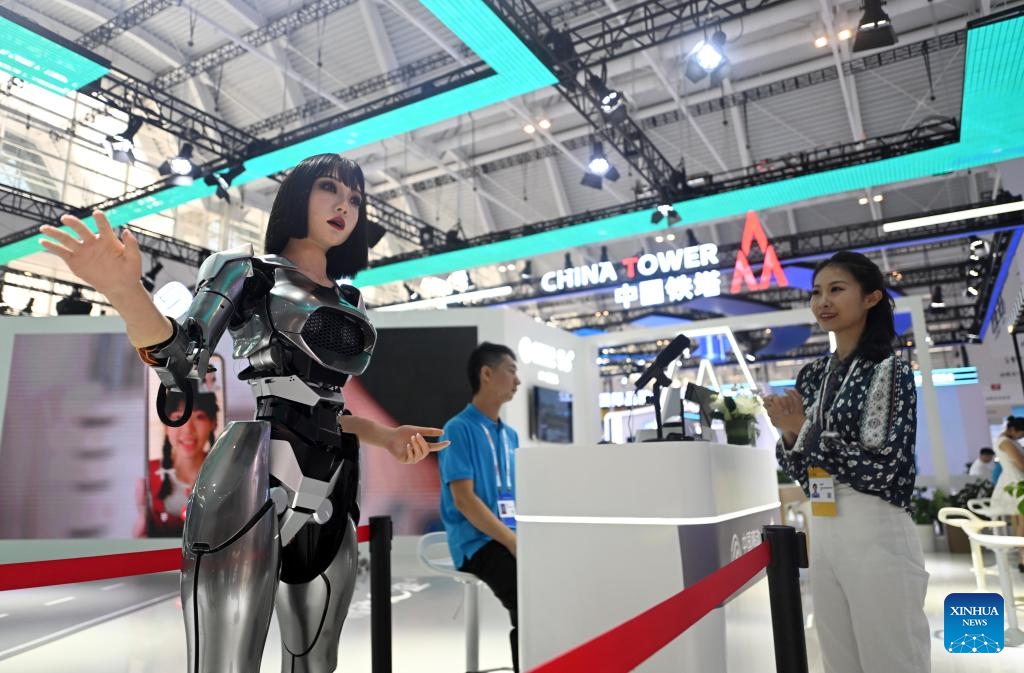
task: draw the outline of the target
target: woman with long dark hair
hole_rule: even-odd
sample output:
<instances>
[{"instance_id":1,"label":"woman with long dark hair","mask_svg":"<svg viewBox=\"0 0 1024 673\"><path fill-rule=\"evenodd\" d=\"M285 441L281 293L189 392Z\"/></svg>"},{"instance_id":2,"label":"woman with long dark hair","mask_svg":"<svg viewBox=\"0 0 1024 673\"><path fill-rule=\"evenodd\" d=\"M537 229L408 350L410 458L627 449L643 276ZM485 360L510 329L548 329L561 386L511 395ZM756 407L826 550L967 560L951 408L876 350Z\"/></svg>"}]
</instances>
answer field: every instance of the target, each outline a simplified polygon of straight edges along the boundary
<instances>
[{"instance_id":1,"label":"woman with long dark hair","mask_svg":"<svg viewBox=\"0 0 1024 673\"><path fill-rule=\"evenodd\" d=\"M815 619L826 673L922 673L930 670L929 631L923 608L928 578L918 537L908 514L915 481L916 397L913 373L908 363L894 353L894 303L887 291L882 271L863 254L841 251L818 265L814 272L810 306L820 328L835 335L836 351L801 368L794 389L765 399L765 409L782 434L776 452L782 468L807 491L816 486L820 496L812 502L810 574Z\"/></svg>"}]
</instances>

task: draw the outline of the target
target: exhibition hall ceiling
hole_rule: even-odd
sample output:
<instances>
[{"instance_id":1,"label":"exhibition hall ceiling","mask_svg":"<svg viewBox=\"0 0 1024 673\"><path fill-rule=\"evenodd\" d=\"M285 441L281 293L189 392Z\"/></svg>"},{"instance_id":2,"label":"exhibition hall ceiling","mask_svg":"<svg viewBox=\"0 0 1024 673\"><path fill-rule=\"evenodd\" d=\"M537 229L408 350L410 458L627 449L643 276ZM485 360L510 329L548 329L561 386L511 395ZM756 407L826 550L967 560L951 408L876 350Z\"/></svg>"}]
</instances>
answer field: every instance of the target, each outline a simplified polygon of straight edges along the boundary
<instances>
[{"instance_id":1,"label":"exhibition hall ceiling","mask_svg":"<svg viewBox=\"0 0 1024 673\"><path fill-rule=\"evenodd\" d=\"M733 248L741 240L747 209L756 209L768 239L853 227L865 230L883 221L992 201L1002 184L998 161L1024 153L1024 144L998 145L1019 132L1020 117L992 111L1022 89L1021 20L991 27L985 38L967 38L967 22L1021 6L1022 2L890 0L884 6L898 37L897 45L855 53L845 30L855 31L863 12L860 1L798 0L745 3L750 13L730 19L730 3L605 0L539 0L534 3L556 29L592 37L631 9L687 5L699 19L651 47L630 49L651 42L633 32L592 71L624 98L628 115L667 161L690 176L731 174L803 160L811 152L924 130L945 119L959 124L959 142L870 165L851 166L771 184L673 202L683 222L671 228L650 222L658 186L605 141L602 146L621 177L596 189L581 183L596 140L607 138L554 87L556 76L492 10L520 2L377 0L5 0L0 6L107 60L116 76L154 88L236 129L240 137L269 142L237 150L248 160L223 201L200 179L192 187L155 191L160 165L192 140L195 162L223 171L240 157L217 154L216 145L155 122L164 112L154 100L138 97L129 111L79 95L45 94L0 75L0 111L3 161L0 183L76 207L106 202L126 221L212 249L258 240L277 185L273 176L309 153L340 151L363 165L372 196L439 233L481 243L466 250L423 256L419 244L389 233L372 251L377 265L363 280L371 304L392 305L421 290L422 276L469 268L476 289L512 286L517 308L570 328L612 321L618 305L608 292L529 301L545 272L656 253L695 242ZM955 237L938 243L875 250L872 254L888 272L925 280L902 291L929 296L940 285L949 311L929 316L935 330L956 330L971 299L954 267L966 262L968 237ZM721 31L729 70L694 82L686 74L691 49ZM111 160L103 138L123 131L130 115L148 118L135 136L134 165ZM53 275L57 271L26 243L0 252L4 261ZM0 235L22 230L33 222L12 216L0 222ZM556 221L571 225L528 236L523 226ZM918 272L947 266L951 271L933 284ZM679 305L672 311L697 318L708 311ZM789 296L775 299L776 305L793 305ZM505 242L499 232L518 232Z\"/></svg>"}]
</instances>

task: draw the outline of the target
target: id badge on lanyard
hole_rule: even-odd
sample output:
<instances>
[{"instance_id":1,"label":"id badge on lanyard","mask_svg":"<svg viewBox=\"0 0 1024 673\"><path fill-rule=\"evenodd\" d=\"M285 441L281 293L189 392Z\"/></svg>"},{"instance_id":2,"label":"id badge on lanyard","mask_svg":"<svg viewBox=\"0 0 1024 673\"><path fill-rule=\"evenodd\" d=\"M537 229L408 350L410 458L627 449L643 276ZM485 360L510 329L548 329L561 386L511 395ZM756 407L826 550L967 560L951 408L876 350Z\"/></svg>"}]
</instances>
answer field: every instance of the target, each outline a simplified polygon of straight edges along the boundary
<instances>
[{"instance_id":1,"label":"id badge on lanyard","mask_svg":"<svg viewBox=\"0 0 1024 673\"><path fill-rule=\"evenodd\" d=\"M833 517L837 515L837 506L835 494L835 480L826 470L820 467L811 467L808 471L808 484L810 493L812 516L829 516ZM820 399L815 420L821 430L819 439L825 439L838 437L838 433L831 429L830 417L824 409L826 400ZM852 363L841 385L829 402L834 403L850 379L857 362L856 358ZM823 397L828 383L827 378L821 392ZM829 377L833 374L829 372L825 376Z\"/></svg>"},{"instance_id":2,"label":"id badge on lanyard","mask_svg":"<svg viewBox=\"0 0 1024 673\"><path fill-rule=\"evenodd\" d=\"M504 475L501 469L498 457L498 450L487 427L481 424L490 445L494 465L498 497L497 501L498 515L502 522L512 530L516 530L516 511L514 495L512 490L510 465L511 461L511 452L508 446L506 435L503 429L499 429L504 461Z\"/></svg>"}]
</instances>

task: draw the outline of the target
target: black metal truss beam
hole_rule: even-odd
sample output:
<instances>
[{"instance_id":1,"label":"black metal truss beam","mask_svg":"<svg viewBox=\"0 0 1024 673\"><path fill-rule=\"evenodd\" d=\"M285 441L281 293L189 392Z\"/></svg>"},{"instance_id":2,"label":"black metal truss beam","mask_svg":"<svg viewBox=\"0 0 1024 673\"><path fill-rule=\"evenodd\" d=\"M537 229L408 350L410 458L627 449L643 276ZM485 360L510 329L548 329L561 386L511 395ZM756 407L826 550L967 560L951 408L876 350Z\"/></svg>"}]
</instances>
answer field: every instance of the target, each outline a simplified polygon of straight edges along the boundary
<instances>
[{"instance_id":1,"label":"black metal truss beam","mask_svg":"<svg viewBox=\"0 0 1024 673\"><path fill-rule=\"evenodd\" d=\"M41 224L52 224L56 225L60 216L67 213L82 215L83 211L79 209L73 209L63 203L7 185L0 185L0 212L16 215ZM38 234L37 227L33 226L27 229L9 233L0 238L0 247L28 238Z\"/></svg>"},{"instance_id":2,"label":"black metal truss beam","mask_svg":"<svg viewBox=\"0 0 1024 673\"><path fill-rule=\"evenodd\" d=\"M688 106L686 115L677 109L635 120L644 131L674 123L685 122L687 116L696 117L776 96L818 84L836 80L838 76L835 66L829 66L824 68ZM863 72L935 51L965 44L967 31L957 31L919 42L876 53L844 63L844 72ZM473 171L486 174L556 156L560 153L557 147L546 145L492 161L458 172L464 177L470 176ZM437 177L412 183L408 187L417 193L455 182L458 178L445 174ZM570 150L586 147L590 144L590 136L581 136L562 141L563 145ZM380 198L389 200L400 194L400 189L377 193Z\"/></svg>"},{"instance_id":3,"label":"black metal truss beam","mask_svg":"<svg viewBox=\"0 0 1024 673\"><path fill-rule=\"evenodd\" d=\"M163 129L222 161L246 156L254 137L213 115L207 113L171 95L155 84L139 81L123 73L113 71L81 90L84 93L112 108L141 117L148 124Z\"/></svg>"},{"instance_id":4,"label":"black metal truss beam","mask_svg":"<svg viewBox=\"0 0 1024 673\"><path fill-rule=\"evenodd\" d=\"M394 86L407 85L418 77L455 63L455 59L448 52L440 51L389 71L363 80L351 86L332 92L335 97L346 102L357 100ZM256 136L275 130L279 132L291 124L316 116L321 113L336 108L335 103L321 96L300 106L269 117L247 127L245 131ZM459 49L469 57L473 54L464 46Z\"/></svg>"},{"instance_id":5,"label":"black metal truss beam","mask_svg":"<svg viewBox=\"0 0 1024 673\"><path fill-rule=\"evenodd\" d=\"M799 153L761 162L754 166L711 176L707 186L691 189L691 196L723 192L827 170L859 164L909 153L954 142L958 136L958 128L954 120L940 120L912 129L865 140L858 143L845 143L833 147ZM462 247L483 245L553 230L617 215L655 208L658 202L657 197L647 197L632 202L526 225L517 228L487 233L469 240L447 243L439 248L424 251L432 254ZM837 243L828 248L822 247L818 252L855 247L864 247L864 243L851 243L857 237L856 228L840 227L826 231ZM424 250L379 260L375 266L380 266L422 256ZM805 236L784 237L789 243L795 257ZM878 228L877 224L865 223L860 229L869 227L875 232ZM892 240L900 240L899 235L893 235ZM783 248L776 243L781 255Z\"/></svg>"},{"instance_id":6,"label":"black metal truss beam","mask_svg":"<svg viewBox=\"0 0 1024 673\"><path fill-rule=\"evenodd\" d=\"M816 70L719 97L689 106L687 110L690 116L699 116L766 99L782 94L838 79L838 71L835 66L828 66ZM854 75L915 58L922 58L929 54L947 49L966 46L966 30L960 30L860 57L843 63L843 74ZM682 115L677 111L673 111L671 121L682 120Z\"/></svg>"},{"instance_id":7,"label":"black metal truss beam","mask_svg":"<svg viewBox=\"0 0 1024 673\"><path fill-rule=\"evenodd\" d=\"M724 21L741 18L774 5L782 4L785 0L647 0L566 29L572 40L576 53L575 57L590 67L630 55L689 34L708 31ZM531 20L523 5L532 4L529 0L495 0L503 4L520 5L516 10L523 13L524 20ZM571 59L556 63L560 68L571 67Z\"/></svg>"},{"instance_id":8,"label":"black metal truss beam","mask_svg":"<svg viewBox=\"0 0 1024 673\"><path fill-rule=\"evenodd\" d=\"M75 209L63 203L28 193L8 185L0 185L0 212L17 215L42 224L56 225L60 216L67 213L83 216L92 211L88 209ZM178 261L198 268L202 261L211 254L210 250L139 228L131 227L139 242L141 250L168 260ZM10 233L0 238L0 246L4 246L39 235L37 226L32 226L25 229Z\"/></svg>"},{"instance_id":9,"label":"black metal truss beam","mask_svg":"<svg viewBox=\"0 0 1024 673\"><path fill-rule=\"evenodd\" d=\"M83 34L76 42L87 49L93 49L97 47L106 45L111 39L136 26L167 8L176 5L181 5L180 0L143 0L116 15L108 21Z\"/></svg>"},{"instance_id":10,"label":"black metal truss beam","mask_svg":"<svg viewBox=\"0 0 1024 673\"><path fill-rule=\"evenodd\" d=\"M366 195L369 218L381 224L391 234L422 247L433 247L440 244L444 241L445 233L429 224L407 213L372 195Z\"/></svg>"},{"instance_id":11,"label":"black metal truss beam","mask_svg":"<svg viewBox=\"0 0 1024 673\"><path fill-rule=\"evenodd\" d=\"M38 292L42 292L54 297L64 297L69 295L70 291L66 294L55 291L54 285L64 286L72 290L77 290L82 293L83 298L94 304L105 306L111 306L106 297L90 286L75 282L4 266L0 266L0 288L7 285ZM51 284L47 289L38 287L38 280Z\"/></svg>"},{"instance_id":12,"label":"black metal truss beam","mask_svg":"<svg viewBox=\"0 0 1024 673\"><path fill-rule=\"evenodd\" d=\"M257 47L288 34L302 27L313 23L337 11L355 3L357 0L315 0L243 35L242 40L251 47ZM163 88L169 88L197 75L236 58L248 50L245 46L232 42L228 42L186 64L160 74L154 79L154 85Z\"/></svg>"}]
</instances>

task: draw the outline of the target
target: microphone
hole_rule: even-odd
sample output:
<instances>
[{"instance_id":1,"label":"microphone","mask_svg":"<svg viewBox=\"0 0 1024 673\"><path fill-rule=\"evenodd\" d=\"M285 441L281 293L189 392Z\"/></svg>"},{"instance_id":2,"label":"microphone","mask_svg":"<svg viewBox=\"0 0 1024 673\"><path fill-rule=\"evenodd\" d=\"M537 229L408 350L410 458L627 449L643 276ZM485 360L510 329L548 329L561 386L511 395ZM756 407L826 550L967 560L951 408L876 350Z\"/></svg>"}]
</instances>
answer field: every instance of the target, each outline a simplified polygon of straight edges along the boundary
<instances>
[{"instance_id":1,"label":"microphone","mask_svg":"<svg viewBox=\"0 0 1024 673\"><path fill-rule=\"evenodd\" d=\"M682 355L683 351L687 349L691 346L691 340L683 334L678 334L661 353L659 353L653 362L636 382L635 389L639 390L643 388L653 379L659 376L663 376L664 369L673 361Z\"/></svg>"}]
</instances>

